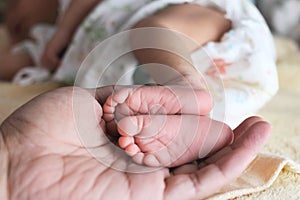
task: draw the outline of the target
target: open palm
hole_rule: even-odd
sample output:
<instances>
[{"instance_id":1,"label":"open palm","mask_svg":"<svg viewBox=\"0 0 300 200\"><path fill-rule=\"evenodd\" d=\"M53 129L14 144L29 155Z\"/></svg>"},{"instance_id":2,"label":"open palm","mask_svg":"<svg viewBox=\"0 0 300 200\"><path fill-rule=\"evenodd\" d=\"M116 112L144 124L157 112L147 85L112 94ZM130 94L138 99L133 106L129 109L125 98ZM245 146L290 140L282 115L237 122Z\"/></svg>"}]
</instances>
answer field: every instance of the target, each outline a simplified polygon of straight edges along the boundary
<instances>
[{"instance_id":1,"label":"open palm","mask_svg":"<svg viewBox=\"0 0 300 200\"><path fill-rule=\"evenodd\" d=\"M270 132L270 126L258 118L250 118L238 127L235 131L236 138L232 145L227 147L205 160L206 166L200 169L196 164L187 164L171 171L166 168L146 168L133 164L118 148L111 144L105 135L105 127L102 118L102 110L100 105L90 93L84 90L76 88L63 88L40 96L22 107L9 117L1 126L0 149L0 156L5 161L7 169L4 182L8 184L7 195L2 193L3 198L16 199L180 199L203 198L213 194L219 189L234 178L238 177L253 159L266 140ZM98 97L107 93L106 88L97 90Z\"/></svg>"}]
</instances>

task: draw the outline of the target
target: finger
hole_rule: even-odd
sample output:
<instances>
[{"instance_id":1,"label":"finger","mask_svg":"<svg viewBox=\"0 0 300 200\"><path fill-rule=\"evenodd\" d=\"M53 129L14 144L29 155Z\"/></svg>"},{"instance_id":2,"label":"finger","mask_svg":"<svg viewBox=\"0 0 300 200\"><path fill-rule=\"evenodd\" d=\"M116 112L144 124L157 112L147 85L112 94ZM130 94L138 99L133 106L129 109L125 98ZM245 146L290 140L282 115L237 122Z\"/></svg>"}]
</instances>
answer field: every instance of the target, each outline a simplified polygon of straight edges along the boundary
<instances>
[{"instance_id":1,"label":"finger","mask_svg":"<svg viewBox=\"0 0 300 200\"><path fill-rule=\"evenodd\" d=\"M257 122L261 121L263 120L259 117L255 116L248 118L245 120L234 130L235 138L237 138L241 135L245 133L248 129L249 128L254 124Z\"/></svg>"},{"instance_id":2,"label":"finger","mask_svg":"<svg viewBox=\"0 0 300 200\"><path fill-rule=\"evenodd\" d=\"M260 122L262 123L266 123L261 118L257 117L250 117L241 123L234 131L234 141L238 141L241 136L242 138L244 134L247 134L249 129L250 129L256 124ZM213 163L220 159L219 158L228 153L227 151L229 151L232 149L228 148L227 149L223 149L223 150L217 153L217 155L212 156L204 161L208 164Z\"/></svg>"},{"instance_id":3,"label":"finger","mask_svg":"<svg viewBox=\"0 0 300 200\"><path fill-rule=\"evenodd\" d=\"M246 133L247 133L248 129L252 127L255 124L259 122L263 122L263 120L259 117L250 117L243 121L234 131L234 141L238 140L238 139ZM221 157L225 154L227 153L226 150L222 150L224 151L220 151L217 156L213 156L206 160L206 163L212 163L216 161ZM228 150L230 149L226 149Z\"/></svg>"},{"instance_id":4,"label":"finger","mask_svg":"<svg viewBox=\"0 0 300 200\"><path fill-rule=\"evenodd\" d=\"M212 162L208 165L192 174L180 175L171 177L166 180L166 194L165 192L166 199L179 199L176 194L184 193L186 199L197 199L195 198L203 199L215 193L225 185L240 176L254 158L255 156L266 142L272 129L268 123L260 121L254 124L229 147L225 148L226 154L224 154L220 157L216 154L219 159L214 162Z\"/></svg>"},{"instance_id":5,"label":"finger","mask_svg":"<svg viewBox=\"0 0 300 200\"><path fill-rule=\"evenodd\" d=\"M197 163L190 163L188 164L182 165L177 168L174 169L173 172L174 175L187 174L192 173L198 170L198 166Z\"/></svg>"}]
</instances>

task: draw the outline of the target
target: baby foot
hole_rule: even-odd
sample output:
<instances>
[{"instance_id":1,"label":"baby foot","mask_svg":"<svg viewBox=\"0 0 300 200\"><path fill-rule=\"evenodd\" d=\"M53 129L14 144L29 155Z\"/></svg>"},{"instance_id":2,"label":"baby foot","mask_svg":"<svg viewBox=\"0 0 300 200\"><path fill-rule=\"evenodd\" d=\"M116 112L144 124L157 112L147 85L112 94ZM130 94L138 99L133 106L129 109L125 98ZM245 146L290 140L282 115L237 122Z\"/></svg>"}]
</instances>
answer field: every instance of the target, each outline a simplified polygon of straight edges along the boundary
<instances>
[{"instance_id":1,"label":"baby foot","mask_svg":"<svg viewBox=\"0 0 300 200\"><path fill-rule=\"evenodd\" d=\"M139 87L134 87L118 89L114 94L107 98L106 102L103 107L104 114L103 117L106 122L106 125L112 137L117 138L119 135L117 128L116 122L125 117L130 116L148 114L156 115L160 114L161 115L187 114L196 115L207 115L211 111L212 105L212 101L210 95L204 89L193 89L180 86L167 87L167 86L143 86Z\"/></svg>"},{"instance_id":2,"label":"baby foot","mask_svg":"<svg viewBox=\"0 0 300 200\"><path fill-rule=\"evenodd\" d=\"M159 115L168 115L185 114L196 115L200 116L208 115L212 108L212 101L210 96L206 90L200 89L194 89L181 87L153 86L143 86L136 88L124 88L110 96L103 107L104 113L104 118L106 122L110 122L113 120L118 120L124 117L129 116L144 114Z\"/></svg>"},{"instance_id":3,"label":"baby foot","mask_svg":"<svg viewBox=\"0 0 300 200\"><path fill-rule=\"evenodd\" d=\"M118 132L122 135L119 139L119 146L124 149L129 156L132 156L133 160L138 163L156 167L161 166L173 167L205 156L218 150L231 142L233 135L231 129L222 123L200 116L208 113L211 107L211 102L207 93L202 90L196 90L194 91L181 88L174 88L172 89L164 87L142 87L134 89L130 88L123 89L111 96L103 107L104 113L104 119L111 122L117 119ZM200 102L205 103L198 105Z\"/></svg>"},{"instance_id":4,"label":"baby foot","mask_svg":"<svg viewBox=\"0 0 300 200\"><path fill-rule=\"evenodd\" d=\"M135 116L123 118L118 124L118 130L121 135L119 139L119 146L125 150L128 155L132 157L135 162L139 164L144 164L148 166L158 167L162 166L167 167L174 167L197 159L206 157L209 153L214 153L225 146L231 143L233 138L233 134L230 128L221 122L214 121L206 117L187 115L151 115L141 115L139 116Z\"/></svg>"}]
</instances>

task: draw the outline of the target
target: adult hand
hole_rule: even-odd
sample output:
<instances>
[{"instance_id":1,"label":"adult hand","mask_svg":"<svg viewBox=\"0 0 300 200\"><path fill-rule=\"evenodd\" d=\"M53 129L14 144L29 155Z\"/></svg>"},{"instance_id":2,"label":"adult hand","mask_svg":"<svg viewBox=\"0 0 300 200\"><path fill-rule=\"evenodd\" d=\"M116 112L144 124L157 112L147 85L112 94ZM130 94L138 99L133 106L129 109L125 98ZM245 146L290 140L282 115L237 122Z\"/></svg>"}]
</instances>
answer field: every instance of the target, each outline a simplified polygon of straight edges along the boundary
<instances>
[{"instance_id":1,"label":"adult hand","mask_svg":"<svg viewBox=\"0 0 300 200\"><path fill-rule=\"evenodd\" d=\"M235 130L236 138L231 145L207 159L206 166L200 169L195 165L186 165L176 169L171 174L168 168L155 169L151 168L145 168L148 173L134 173L139 167L129 162L125 162L123 157L118 157L117 149L113 149L104 133L105 128L102 119L102 109L98 102L104 101L111 91L110 87L98 89L96 94L97 102L91 93L79 88L67 88L59 89L36 98L19 109L14 113L1 125L0 146L1 169L0 178L1 188L5 191L0 191L1 199L116 199L181 199L204 198L215 193L219 189L233 179L239 176L255 156L266 140L270 132L270 126L258 118L250 118Z\"/></svg>"},{"instance_id":2,"label":"adult hand","mask_svg":"<svg viewBox=\"0 0 300 200\"><path fill-rule=\"evenodd\" d=\"M72 37L72 32L71 34L68 30L62 29L58 29L51 40L48 42L44 51L41 58L41 64L51 70L55 70L61 63L61 61L71 41Z\"/></svg>"}]
</instances>

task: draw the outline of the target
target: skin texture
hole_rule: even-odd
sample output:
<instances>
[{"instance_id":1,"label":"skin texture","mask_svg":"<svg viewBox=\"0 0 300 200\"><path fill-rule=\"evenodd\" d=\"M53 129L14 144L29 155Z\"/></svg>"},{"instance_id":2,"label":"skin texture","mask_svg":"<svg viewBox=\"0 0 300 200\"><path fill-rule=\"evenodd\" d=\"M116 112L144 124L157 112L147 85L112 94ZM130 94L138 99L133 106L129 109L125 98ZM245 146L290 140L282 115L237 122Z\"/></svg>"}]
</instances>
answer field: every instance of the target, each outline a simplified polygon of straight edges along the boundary
<instances>
[{"instance_id":1,"label":"skin texture","mask_svg":"<svg viewBox=\"0 0 300 200\"><path fill-rule=\"evenodd\" d=\"M202 90L195 90L179 87L152 87L146 86L135 88L125 88L115 93L109 97L104 106L104 120L112 126L117 126L118 132L122 135L119 139L119 146L123 148L129 156L131 156L136 163L157 167L161 166L173 167L207 156L207 154L215 152L232 142L233 136L232 130L227 126L222 123L203 117L209 114L212 107L212 102L210 97L206 91Z\"/></svg>"},{"instance_id":2,"label":"skin texture","mask_svg":"<svg viewBox=\"0 0 300 200\"><path fill-rule=\"evenodd\" d=\"M102 110L99 102L105 102L107 97L112 91L112 86L97 90L96 99L91 93L79 88L62 88L43 95L36 98L20 108L3 122L0 128L1 135L0 140L0 156L1 160L0 167L0 183L8 187L1 187L0 191L1 199L129 199L201 199L213 194L230 181L239 176L252 160L266 141L270 133L270 125L259 118L254 117L247 120L234 130L235 138L231 145L212 155L201 164L201 169L194 164L189 164L170 170L166 168L160 168L148 173L132 173L115 170L114 166L122 163L122 159L114 160L110 167L95 159L88 151L101 145L103 151L106 151L108 141L104 134L105 127L102 118ZM78 133L83 132L83 136L98 135L97 139L90 140L84 147Z\"/></svg>"}]
</instances>

